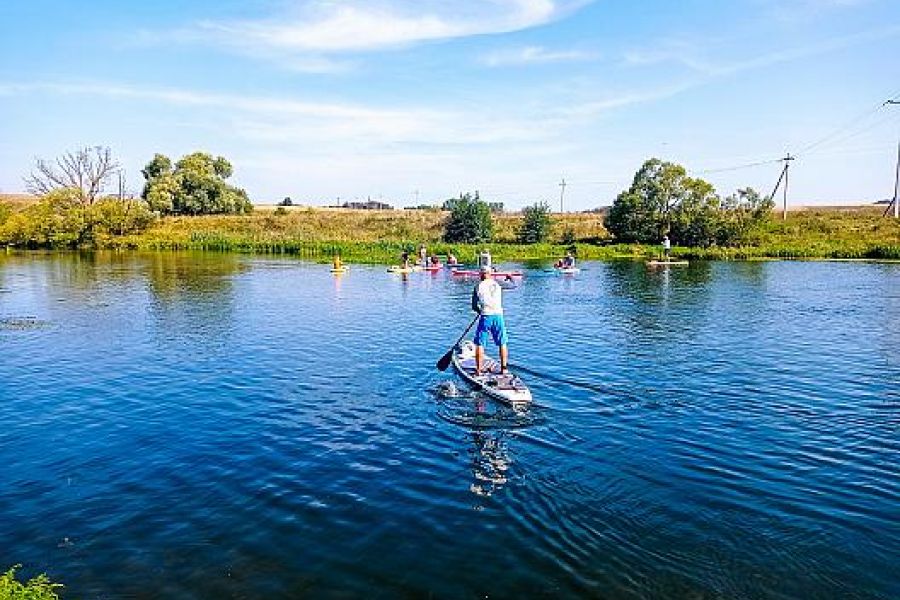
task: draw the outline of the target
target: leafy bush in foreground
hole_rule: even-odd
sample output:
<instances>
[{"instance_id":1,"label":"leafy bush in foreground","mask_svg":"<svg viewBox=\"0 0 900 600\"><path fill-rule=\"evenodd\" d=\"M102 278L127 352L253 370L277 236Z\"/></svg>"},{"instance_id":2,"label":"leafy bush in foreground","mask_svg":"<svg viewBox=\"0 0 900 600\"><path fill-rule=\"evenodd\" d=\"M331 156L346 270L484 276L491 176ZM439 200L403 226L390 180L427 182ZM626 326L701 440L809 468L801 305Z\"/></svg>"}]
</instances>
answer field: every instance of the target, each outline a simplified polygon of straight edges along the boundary
<instances>
[{"instance_id":1,"label":"leafy bush in foreground","mask_svg":"<svg viewBox=\"0 0 900 600\"><path fill-rule=\"evenodd\" d=\"M0 600L59 600L57 590L63 587L62 584L52 583L45 574L38 575L25 583L19 582L15 577L15 571L17 567L14 566L0 576Z\"/></svg>"}]
</instances>

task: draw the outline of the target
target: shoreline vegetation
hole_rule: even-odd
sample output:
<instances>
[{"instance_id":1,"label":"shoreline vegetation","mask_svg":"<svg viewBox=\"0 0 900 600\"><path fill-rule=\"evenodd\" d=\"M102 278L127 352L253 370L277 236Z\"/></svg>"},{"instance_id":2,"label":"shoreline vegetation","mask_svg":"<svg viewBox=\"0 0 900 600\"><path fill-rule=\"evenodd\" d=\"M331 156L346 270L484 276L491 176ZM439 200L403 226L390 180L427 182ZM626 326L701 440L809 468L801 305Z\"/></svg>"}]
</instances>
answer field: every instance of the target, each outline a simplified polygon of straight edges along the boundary
<instances>
[{"instance_id":1,"label":"shoreline vegetation","mask_svg":"<svg viewBox=\"0 0 900 600\"><path fill-rule=\"evenodd\" d=\"M773 200L748 187L722 197L709 182L691 176L684 166L654 158L646 160L609 208L580 213L552 213L546 202L537 202L517 212L505 212L502 204L467 192L438 204L398 210L380 209L326 208L295 206L288 197L277 206L253 206L246 191L228 184L234 168L226 158L196 151L176 161L157 153L142 171L145 182L140 198L127 197L121 188L118 197L102 194L118 167L109 148L97 147L65 153L54 161L38 159L26 183L32 196L0 196L0 245L9 249L192 250L290 255L325 262L338 255L348 263L398 263L401 254L426 244L431 255L454 254L464 263L486 248L499 260L554 260L571 251L580 259L659 258L662 239L673 240L672 257L690 260L806 259L900 260L900 220L883 217L879 205L793 210L784 219Z\"/></svg>"},{"instance_id":2,"label":"shoreline vegetation","mask_svg":"<svg viewBox=\"0 0 900 600\"><path fill-rule=\"evenodd\" d=\"M499 260L552 260L573 248L580 259L600 260L654 258L661 252L658 245L616 243L603 224L603 216L597 212L553 214L547 242L526 244L516 241L524 216L514 213L495 214L493 242L477 244L443 242L444 224L450 212L436 209L378 210L256 206L252 213L237 215L172 216L158 218L143 231L121 235L100 231L94 233L89 248L104 250L189 250L292 255L325 263L338 253L348 263L394 264L403 250L426 244L431 254L444 255L452 251L463 260L486 248ZM738 246L672 247L674 257L692 260L803 259L845 259L900 260L900 222L882 216L883 207L869 206L807 208L789 212L786 221L777 213L753 230L746 243ZM0 196L0 203L10 215L36 203L36 198ZM19 244L0 240L9 249L52 248L54 244Z\"/></svg>"}]
</instances>

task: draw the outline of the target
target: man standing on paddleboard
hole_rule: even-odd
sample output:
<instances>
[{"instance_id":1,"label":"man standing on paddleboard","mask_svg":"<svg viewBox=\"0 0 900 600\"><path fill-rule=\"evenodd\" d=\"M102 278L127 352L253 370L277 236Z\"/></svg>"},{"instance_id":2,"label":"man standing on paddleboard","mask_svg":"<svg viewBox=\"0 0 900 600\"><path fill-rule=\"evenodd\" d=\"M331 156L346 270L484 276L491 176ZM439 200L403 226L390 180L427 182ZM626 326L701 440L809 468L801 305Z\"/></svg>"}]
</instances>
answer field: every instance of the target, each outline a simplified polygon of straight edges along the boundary
<instances>
[{"instance_id":1,"label":"man standing on paddleboard","mask_svg":"<svg viewBox=\"0 0 900 600\"><path fill-rule=\"evenodd\" d=\"M502 305L502 290L500 284L492 278L492 267L484 264L480 270L480 281L473 291L472 300L472 309L480 315L475 335L474 342L476 347L475 358L476 366L475 375L480 376L484 357L484 347L490 334L495 344L499 347L501 368L501 373L508 374L508 362L507 333L504 321Z\"/></svg>"}]
</instances>

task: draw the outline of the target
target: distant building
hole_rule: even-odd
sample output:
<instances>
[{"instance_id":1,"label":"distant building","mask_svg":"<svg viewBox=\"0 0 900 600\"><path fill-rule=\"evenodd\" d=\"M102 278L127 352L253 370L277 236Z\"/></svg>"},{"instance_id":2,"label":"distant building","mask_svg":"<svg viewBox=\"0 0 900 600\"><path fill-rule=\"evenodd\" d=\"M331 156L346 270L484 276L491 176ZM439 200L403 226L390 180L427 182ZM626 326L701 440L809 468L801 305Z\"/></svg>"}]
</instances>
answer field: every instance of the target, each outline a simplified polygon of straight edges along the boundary
<instances>
[{"instance_id":1,"label":"distant building","mask_svg":"<svg viewBox=\"0 0 900 600\"><path fill-rule=\"evenodd\" d=\"M393 206L383 202L369 200L364 202L345 202L339 207L349 209L376 210L393 210Z\"/></svg>"}]
</instances>

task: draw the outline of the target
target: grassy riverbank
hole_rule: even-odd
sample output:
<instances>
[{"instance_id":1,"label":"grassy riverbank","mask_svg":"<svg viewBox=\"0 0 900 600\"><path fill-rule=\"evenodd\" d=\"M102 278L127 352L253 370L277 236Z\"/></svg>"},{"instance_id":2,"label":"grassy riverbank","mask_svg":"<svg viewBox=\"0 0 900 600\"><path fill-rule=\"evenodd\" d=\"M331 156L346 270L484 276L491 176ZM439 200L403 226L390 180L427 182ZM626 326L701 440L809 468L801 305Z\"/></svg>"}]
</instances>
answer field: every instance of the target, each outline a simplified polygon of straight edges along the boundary
<instances>
[{"instance_id":1,"label":"grassy riverbank","mask_svg":"<svg viewBox=\"0 0 900 600\"><path fill-rule=\"evenodd\" d=\"M252 214L229 216L167 217L156 221L144 232L123 236L95 235L94 246L107 249L167 250L205 250L256 253L285 253L323 262L338 252L348 262L375 263L394 263L402 251L424 242L432 253L445 254L452 250L464 261L470 260L481 248L489 248L499 260L551 259L561 256L569 245L562 240L573 240L581 259L603 259L654 256L658 247L615 244L603 226L601 215L594 213L574 213L554 216L549 244L520 245L514 242L523 217L517 214L495 215L495 243L476 246L442 243L441 238L447 213L438 210L376 211L294 207L278 211L271 207L258 207ZM900 221L882 216L883 207L857 207L805 209L789 213L787 221L776 215L752 232L746 244L739 247L674 248L675 256L698 259L809 258L857 259L900 259ZM6 205L15 212L28 203L22 201L12 206Z\"/></svg>"},{"instance_id":2,"label":"grassy riverbank","mask_svg":"<svg viewBox=\"0 0 900 600\"><path fill-rule=\"evenodd\" d=\"M392 263L403 249L425 242L431 251L441 254L453 250L465 260L482 247L441 243L442 224L447 214L437 211L356 211L317 209L295 209L280 215L271 210L261 209L248 216L177 217L161 220L142 234L109 241L112 246L145 249L189 249L296 254L308 258L325 260L338 252L349 262ZM900 259L900 222L881 216L881 210L875 206L843 209L829 208L804 210L789 214L787 221L775 216L751 235L746 245L732 248L674 248L677 256L700 259L795 258L845 258ZM555 217L549 244L523 245L515 243L516 232L521 224L520 215L503 215L495 218L495 243L486 245L500 260L556 258L565 252L564 231L569 230L576 243L578 254L583 259L653 256L659 250L655 247L614 244L597 214L569 214Z\"/></svg>"}]
</instances>

